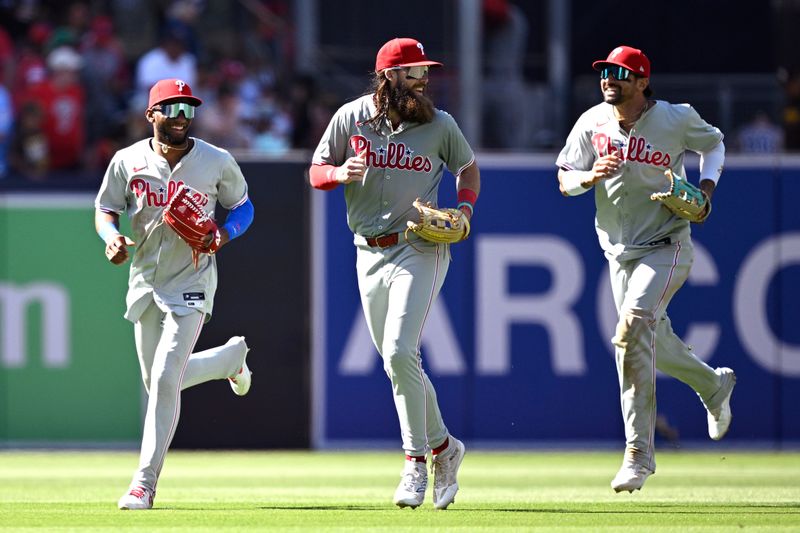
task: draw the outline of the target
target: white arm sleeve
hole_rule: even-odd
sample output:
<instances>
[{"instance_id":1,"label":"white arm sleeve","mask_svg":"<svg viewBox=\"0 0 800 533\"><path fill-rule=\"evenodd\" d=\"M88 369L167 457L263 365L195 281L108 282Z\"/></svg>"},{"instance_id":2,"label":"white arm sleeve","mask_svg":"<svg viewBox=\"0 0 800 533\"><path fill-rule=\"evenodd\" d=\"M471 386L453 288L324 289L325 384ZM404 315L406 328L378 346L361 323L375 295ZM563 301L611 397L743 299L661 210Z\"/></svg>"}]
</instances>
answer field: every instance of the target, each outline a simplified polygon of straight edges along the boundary
<instances>
[{"instance_id":1,"label":"white arm sleeve","mask_svg":"<svg viewBox=\"0 0 800 533\"><path fill-rule=\"evenodd\" d=\"M722 172L725 158L725 149L724 144L721 140L716 146L709 151L700 153L700 181L707 179L711 180L716 184Z\"/></svg>"},{"instance_id":2,"label":"white arm sleeve","mask_svg":"<svg viewBox=\"0 0 800 533\"><path fill-rule=\"evenodd\" d=\"M572 170L562 172L561 179L561 185L569 196L576 196L585 193L591 189L589 188L585 188L582 184L583 179L588 177L589 171Z\"/></svg>"}]
</instances>

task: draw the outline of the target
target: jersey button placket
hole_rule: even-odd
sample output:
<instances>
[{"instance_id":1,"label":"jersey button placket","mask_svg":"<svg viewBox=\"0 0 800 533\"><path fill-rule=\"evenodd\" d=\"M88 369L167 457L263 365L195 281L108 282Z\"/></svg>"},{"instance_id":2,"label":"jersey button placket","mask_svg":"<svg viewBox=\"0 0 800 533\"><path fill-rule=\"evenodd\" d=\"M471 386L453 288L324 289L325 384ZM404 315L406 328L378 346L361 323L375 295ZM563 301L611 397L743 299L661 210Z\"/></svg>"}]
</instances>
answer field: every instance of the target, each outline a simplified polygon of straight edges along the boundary
<instances>
[{"instance_id":1,"label":"jersey button placket","mask_svg":"<svg viewBox=\"0 0 800 533\"><path fill-rule=\"evenodd\" d=\"M622 224L622 228L623 242L628 243L630 242L630 222L631 218L628 207L623 199L622 206L623 217ZM627 196L627 192L623 192L623 196Z\"/></svg>"},{"instance_id":2,"label":"jersey button placket","mask_svg":"<svg viewBox=\"0 0 800 533\"><path fill-rule=\"evenodd\" d=\"M627 199L628 193L624 179L621 175L618 179L620 180L620 198L619 203L621 218L620 229L622 240L625 243L629 242L629 225L630 217L628 211Z\"/></svg>"},{"instance_id":3,"label":"jersey button placket","mask_svg":"<svg viewBox=\"0 0 800 533\"><path fill-rule=\"evenodd\" d=\"M386 196L385 195L384 186L381 186L381 199L379 204L382 208L379 208L379 218L385 219L385 213L382 207L386 207L388 205L388 201L382 199ZM383 233L384 227L381 223L377 227L381 234ZM390 176L386 173L386 169L383 170L385 176L385 180L389 180Z\"/></svg>"}]
</instances>

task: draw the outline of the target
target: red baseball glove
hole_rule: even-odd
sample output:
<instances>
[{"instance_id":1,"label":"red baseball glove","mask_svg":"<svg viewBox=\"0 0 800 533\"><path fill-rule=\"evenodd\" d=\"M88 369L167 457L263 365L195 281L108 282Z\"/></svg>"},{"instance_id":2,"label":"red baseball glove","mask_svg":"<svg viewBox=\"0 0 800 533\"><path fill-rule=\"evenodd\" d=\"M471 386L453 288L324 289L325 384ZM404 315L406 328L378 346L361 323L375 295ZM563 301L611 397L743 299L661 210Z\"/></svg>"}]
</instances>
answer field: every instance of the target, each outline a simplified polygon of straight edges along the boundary
<instances>
[{"instance_id":1,"label":"red baseball glove","mask_svg":"<svg viewBox=\"0 0 800 533\"><path fill-rule=\"evenodd\" d=\"M199 201L204 195L185 185L181 185L169 202L163 214L163 221L176 232L178 236L192 248L194 267L198 267L200 253L213 254L218 250L220 245L220 233L217 225L209 213L205 212ZM208 234L211 234L211 239L208 243Z\"/></svg>"}]
</instances>

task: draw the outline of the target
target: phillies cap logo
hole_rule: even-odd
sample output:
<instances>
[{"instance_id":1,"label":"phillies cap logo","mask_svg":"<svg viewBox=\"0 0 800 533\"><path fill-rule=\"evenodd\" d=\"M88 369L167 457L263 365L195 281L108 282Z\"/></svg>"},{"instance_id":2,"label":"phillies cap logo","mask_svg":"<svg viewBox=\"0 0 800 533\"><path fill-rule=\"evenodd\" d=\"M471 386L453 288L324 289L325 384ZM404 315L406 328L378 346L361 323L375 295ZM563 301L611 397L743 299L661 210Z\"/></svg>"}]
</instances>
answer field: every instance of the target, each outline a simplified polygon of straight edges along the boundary
<instances>
[{"instance_id":1,"label":"phillies cap logo","mask_svg":"<svg viewBox=\"0 0 800 533\"><path fill-rule=\"evenodd\" d=\"M178 92L182 93L184 88L186 85L186 83L184 81L180 80L175 80L175 84L178 88Z\"/></svg>"},{"instance_id":2,"label":"phillies cap logo","mask_svg":"<svg viewBox=\"0 0 800 533\"><path fill-rule=\"evenodd\" d=\"M422 44L423 43L417 42L416 45L419 48L420 52L423 56L425 55L424 48Z\"/></svg>"}]
</instances>

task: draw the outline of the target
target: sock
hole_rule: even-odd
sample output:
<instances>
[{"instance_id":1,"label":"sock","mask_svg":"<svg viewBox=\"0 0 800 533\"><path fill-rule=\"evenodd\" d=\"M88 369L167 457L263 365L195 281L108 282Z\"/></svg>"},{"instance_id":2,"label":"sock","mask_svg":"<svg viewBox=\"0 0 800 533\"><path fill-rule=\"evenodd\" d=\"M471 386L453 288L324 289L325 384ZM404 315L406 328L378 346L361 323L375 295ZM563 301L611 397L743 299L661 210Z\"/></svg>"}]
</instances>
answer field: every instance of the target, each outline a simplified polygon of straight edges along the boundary
<instances>
[{"instance_id":1,"label":"sock","mask_svg":"<svg viewBox=\"0 0 800 533\"><path fill-rule=\"evenodd\" d=\"M432 450L432 455L437 455L447 449L449 445L449 437L445 439L445 440L440 446Z\"/></svg>"}]
</instances>

